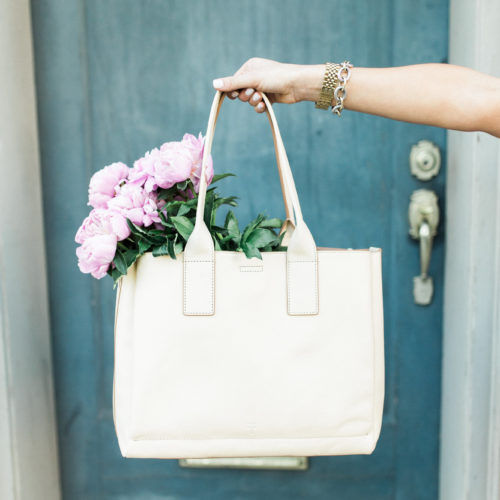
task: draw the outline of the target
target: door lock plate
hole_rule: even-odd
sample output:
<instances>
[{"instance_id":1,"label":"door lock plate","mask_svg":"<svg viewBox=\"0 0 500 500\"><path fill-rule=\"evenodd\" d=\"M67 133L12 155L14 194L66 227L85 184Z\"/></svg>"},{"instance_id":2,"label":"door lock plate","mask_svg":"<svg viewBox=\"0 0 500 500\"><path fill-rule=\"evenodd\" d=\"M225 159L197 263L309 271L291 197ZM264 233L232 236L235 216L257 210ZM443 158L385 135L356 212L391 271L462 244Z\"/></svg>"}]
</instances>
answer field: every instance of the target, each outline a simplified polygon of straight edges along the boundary
<instances>
[{"instance_id":1,"label":"door lock plate","mask_svg":"<svg viewBox=\"0 0 500 500\"><path fill-rule=\"evenodd\" d=\"M441 155L438 147L430 141L426 140L421 140L411 148L409 160L411 174L423 181L427 181L436 176L439 172L441 164Z\"/></svg>"}]
</instances>

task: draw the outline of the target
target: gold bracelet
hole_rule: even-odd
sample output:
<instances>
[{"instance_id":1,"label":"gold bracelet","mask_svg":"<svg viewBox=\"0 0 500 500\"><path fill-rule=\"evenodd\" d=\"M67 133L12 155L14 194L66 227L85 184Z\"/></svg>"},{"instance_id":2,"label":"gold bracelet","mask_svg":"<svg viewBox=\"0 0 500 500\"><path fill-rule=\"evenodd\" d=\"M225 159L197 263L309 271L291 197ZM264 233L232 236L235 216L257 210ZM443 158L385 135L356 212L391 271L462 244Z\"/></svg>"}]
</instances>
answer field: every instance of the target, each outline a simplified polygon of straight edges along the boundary
<instances>
[{"instance_id":1,"label":"gold bracelet","mask_svg":"<svg viewBox=\"0 0 500 500\"><path fill-rule=\"evenodd\" d=\"M327 110L332 104L332 101L334 97L335 88L338 86L338 76L341 65L328 62L326 64L323 84L320 95L318 99L315 104L315 108L323 109Z\"/></svg>"}]
</instances>

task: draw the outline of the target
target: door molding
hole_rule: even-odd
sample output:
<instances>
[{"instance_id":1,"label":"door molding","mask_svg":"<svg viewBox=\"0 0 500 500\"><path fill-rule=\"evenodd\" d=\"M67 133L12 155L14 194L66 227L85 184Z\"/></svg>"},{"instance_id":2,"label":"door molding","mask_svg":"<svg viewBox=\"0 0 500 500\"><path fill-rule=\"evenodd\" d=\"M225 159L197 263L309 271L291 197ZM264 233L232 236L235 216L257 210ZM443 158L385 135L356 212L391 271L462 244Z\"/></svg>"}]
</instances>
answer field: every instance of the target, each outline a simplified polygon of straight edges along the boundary
<instances>
[{"instance_id":1,"label":"door molding","mask_svg":"<svg viewBox=\"0 0 500 500\"><path fill-rule=\"evenodd\" d=\"M500 383L498 379L500 358L500 140L480 132L467 133L448 131L445 279L441 434L440 483L440 500L498 500L500 468ZM495 0L450 0L450 63L466 66L500 77L500 4ZM468 99L464 95L464 106Z\"/></svg>"},{"instance_id":2,"label":"door molding","mask_svg":"<svg viewBox=\"0 0 500 500\"><path fill-rule=\"evenodd\" d=\"M18 0L14 2L0 2L0 74L7 76L0 79L0 92L2 99L0 114L0 163L2 167L2 180L0 184L0 450L0 499L9 500L60 499L60 495L50 338L49 314L46 273L35 96L30 5L29 0Z\"/></svg>"}]
</instances>

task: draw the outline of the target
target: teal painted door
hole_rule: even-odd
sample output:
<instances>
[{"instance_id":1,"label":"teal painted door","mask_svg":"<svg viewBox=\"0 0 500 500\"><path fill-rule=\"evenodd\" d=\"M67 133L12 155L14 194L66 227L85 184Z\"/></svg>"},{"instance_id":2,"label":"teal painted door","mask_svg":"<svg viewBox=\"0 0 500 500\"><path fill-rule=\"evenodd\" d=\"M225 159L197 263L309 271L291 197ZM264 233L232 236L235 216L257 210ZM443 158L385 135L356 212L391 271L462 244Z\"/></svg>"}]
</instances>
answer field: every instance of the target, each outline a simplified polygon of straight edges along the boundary
<instances>
[{"instance_id":1,"label":"teal painted door","mask_svg":"<svg viewBox=\"0 0 500 500\"><path fill-rule=\"evenodd\" d=\"M112 419L113 321L115 296L110 279L98 281L79 273L76 265L74 233L87 212L87 185L92 172L116 160L129 163L153 147L170 140L180 140L185 132L204 134L213 93L211 79L233 73L248 57L257 56L298 63L317 63L349 59L357 66L386 66L447 61L448 0L311 1L259 0L237 2L188 0L32 0L51 311L63 497L69 500L118 499L128 500L169 499L241 499L436 500L438 488L443 242L442 225L433 250L431 268L436 290L431 307L417 307L412 300L412 279L419 267L418 245L408 237L407 208L412 190L425 187L435 190L444 209L444 172L426 185L410 176L408 165L409 148L420 139L430 139L445 151L445 131L348 112L340 119L307 103L275 106L307 221L319 246L366 248L371 245L383 247L386 352L386 400L381 438L373 455L312 458L307 472L181 469L176 461L122 459L119 452ZM225 101L212 150L217 172L234 171L238 177L224 181L223 191L240 196L239 217L245 222L262 210L273 216L283 216L271 136L267 119L240 102Z\"/></svg>"}]
</instances>

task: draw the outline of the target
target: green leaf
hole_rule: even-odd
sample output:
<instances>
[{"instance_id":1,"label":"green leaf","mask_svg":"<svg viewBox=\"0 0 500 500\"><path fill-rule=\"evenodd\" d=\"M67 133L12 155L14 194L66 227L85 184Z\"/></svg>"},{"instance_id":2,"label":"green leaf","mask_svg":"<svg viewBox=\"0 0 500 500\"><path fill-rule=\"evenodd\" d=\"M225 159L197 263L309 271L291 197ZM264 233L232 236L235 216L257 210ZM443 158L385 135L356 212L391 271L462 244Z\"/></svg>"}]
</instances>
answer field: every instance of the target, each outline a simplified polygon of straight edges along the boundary
<instances>
[{"instance_id":1,"label":"green leaf","mask_svg":"<svg viewBox=\"0 0 500 500\"><path fill-rule=\"evenodd\" d=\"M187 241L194 227L193 222L185 216L171 216L170 219L181 236Z\"/></svg>"},{"instance_id":2,"label":"green leaf","mask_svg":"<svg viewBox=\"0 0 500 500\"><path fill-rule=\"evenodd\" d=\"M127 223L133 235L137 236L136 240L142 238L146 240L152 244L161 244L165 239L149 232L153 230L144 229L138 226L133 223L127 218Z\"/></svg>"},{"instance_id":3,"label":"green leaf","mask_svg":"<svg viewBox=\"0 0 500 500\"><path fill-rule=\"evenodd\" d=\"M211 229L213 218L214 213L213 212L215 195L214 191L209 191L211 192L207 192L206 196L204 212L204 220L209 230Z\"/></svg>"},{"instance_id":4,"label":"green leaf","mask_svg":"<svg viewBox=\"0 0 500 500\"><path fill-rule=\"evenodd\" d=\"M123 274L119 272L117 268L115 268L111 269L111 265L110 268L108 270L107 274L110 275L114 282L113 288L116 288L119 278L124 275Z\"/></svg>"},{"instance_id":5,"label":"green leaf","mask_svg":"<svg viewBox=\"0 0 500 500\"><path fill-rule=\"evenodd\" d=\"M185 191L188 187L189 183L189 179L188 179L184 181L176 184L178 190L181 191Z\"/></svg>"},{"instance_id":6,"label":"green leaf","mask_svg":"<svg viewBox=\"0 0 500 500\"><path fill-rule=\"evenodd\" d=\"M190 211L192 207L188 204L186 203L182 203L179 207L179 209L176 215L179 216L185 215Z\"/></svg>"},{"instance_id":7,"label":"green leaf","mask_svg":"<svg viewBox=\"0 0 500 500\"><path fill-rule=\"evenodd\" d=\"M246 242L242 244L242 249L248 259L249 258L255 257L262 260L262 258L261 254L257 248L253 245Z\"/></svg>"},{"instance_id":8,"label":"green leaf","mask_svg":"<svg viewBox=\"0 0 500 500\"><path fill-rule=\"evenodd\" d=\"M161 224L167 227L171 226L171 225L168 220L166 214L162 211L158 213L160 218Z\"/></svg>"},{"instance_id":9,"label":"green leaf","mask_svg":"<svg viewBox=\"0 0 500 500\"><path fill-rule=\"evenodd\" d=\"M191 208L195 207L197 203L197 198L192 198L194 199L184 200L174 200L167 202L165 206L164 205L163 210L165 210L169 213L174 212L180 208L181 206L186 205L190 207ZM174 213L173 213L173 215L178 215Z\"/></svg>"},{"instance_id":10,"label":"green leaf","mask_svg":"<svg viewBox=\"0 0 500 500\"><path fill-rule=\"evenodd\" d=\"M226 248L224 245L229 242L234 243L234 242L233 238L229 235L224 236L220 235L219 239L221 244L223 245L222 249L226 250L230 250L230 248Z\"/></svg>"},{"instance_id":11,"label":"green leaf","mask_svg":"<svg viewBox=\"0 0 500 500\"><path fill-rule=\"evenodd\" d=\"M168 199L173 197L178 194L176 186L171 186L173 187L166 189L160 188L159 187L157 196L159 200L168 200Z\"/></svg>"},{"instance_id":12,"label":"green leaf","mask_svg":"<svg viewBox=\"0 0 500 500\"><path fill-rule=\"evenodd\" d=\"M265 219L260 223L259 227L264 228L281 228L283 222L281 219L277 218L273 218L269 219Z\"/></svg>"},{"instance_id":13,"label":"green leaf","mask_svg":"<svg viewBox=\"0 0 500 500\"><path fill-rule=\"evenodd\" d=\"M140 239L138 243L139 253L142 254L146 252L151 248L152 245L153 244L145 239Z\"/></svg>"},{"instance_id":14,"label":"green leaf","mask_svg":"<svg viewBox=\"0 0 500 500\"><path fill-rule=\"evenodd\" d=\"M285 250L288 248L286 247L282 247L281 244L284 237L286 233L286 230L285 230L277 237L276 244L271 245L276 249L279 250Z\"/></svg>"},{"instance_id":15,"label":"green leaf","mask_svg":"<svg viewBox=\"0 0 500 500\"><path fill-rule=\"evenodd\" d=\"M124 252L123 256L125 260L127 267L127 269L135 262L139 254L139 253L136 248L132 249L128 249L128 250Z\"/></svg>"},{"instance_id":16,"label":"green leaf","mask_svg":"<svg viewBox=\"0 0 500 500\"><path fill-rule=\"evenodd\" d=\"M175 260L176 258L176 256L174 248L174 241L173 239L169 239L167 242L167 247L169 256L173 259Z\"/></svg>"},{"instance_id":17,"label":"green leaf","mask_svg":"<svg viewBox=\"0 0 500 500\"><path fill-rule=\"evenodd\" d=\"M155 257L163 256L165 255L169 255L168 247L168 243L164 243L163 245L156 247L153 249L152 254Z\"/></svg>"},{"instance_id":18,"label":"green leaf","mask_svg":"<svg viewBox=\"0 0 500 500\"><path fill-rule=\"evenodd\" d=\"M165 235L165 234L164 230L153 229L149 229L148 232L148 233L150 236L163 238Z\"/></svg>"},{"instance_id":19,"label":"green leaf","mask_svg":"<svg viewBox=\"0 0 500 500\"><path fill-rule=\"evenodd\" d=\"M243 244L251 233L256 229L265 218L265 214L259 214L256 219L255 219L248 224L244 230L242 235L241 238L241 243L243 246Z\"/></svg>"},{"instance_id":20,"label":"green leaf","mask_svg":"<svg viewBox=\"0 0 500 500\"><path fill-rule=\"evenodd\" d=\"M219 226L214 224L212 224L212 233L220 233L224 234L224 235L228 233L227 229L224 227Z\"/></svg>"},{"instance_id":21,"label":"green leaf","mask_svg":"<svg viewBox=\"0 0 500 500\"><path fill-rule=\"evenodd\" d=\"M236 241L239 241L240 236L240 232L238 224L236 217L232 211L228 211L225 221L224 225L225 227L228 231L228 235L230 235L230 237Z\"/></svg>"},{"instance_id":22,"label":"green leaf","mask_svg":"<svg viewBox=\"0 0 500 500\"><path fill-rule=\"evenodd\" d=\"M130 219L126 218L126 221L128 226L132 233L133 234L138 234L140 235L139 229Z\"/></svg>"},{"instance_id":23,"label":"green leaf","mask_svg":"<svg viewBox=\"0 0 500 500\"><path fill-rule=\"evenodd\" d=\"M235 196L227 197L218 197L218 195L215 199L214 204L215 208L218 208L223 205L229 205L234 207L238 206L236 200L239 199Z\"/></svg>"},{"instance_id":24,"label":"green leaf","mask_svg":"<svg viewBox=\"0 0 500 500\"><path fill-rule=\"evenodd\" d=\"M218 174L214 175L212 180L211 184L213 184L218 181L227 177L234 176L236 175L232 173L221 173L223 174Z\"/></svg>"},{"instance_id":25,"label":"green leaf","mask_svg":"<svg viewBox=\"0 0 500 500\"><path fill-rule=\"evenodd\" d=\"M261 248L266 246L277 240L277 236L269 229L257 228L249 234L246 240L247 244L255 246L257 248Z\"/></svg>"},{"instance_id":26,"label":"green leaf","mask_svg":"<svg viewBox=\"0 0 500 500\"><path fill-rule=\"evenodd\" d=\"M118 249L113 260L114 265L115 264L116 268L122 275L126 275L128 267L125 259L123 255Z\"/></svg>"},{"instance_id":27,"label":"green leaf","mask_svg":"<svg viewBox=\"0 0 500 500\"><path fill-rule=\"evenodd\" d=\"M182 252L184 248L184 244L181 239L180 241L176 241L174 245L174 250L176 255Z\"/></svg>"}]
</instances>

